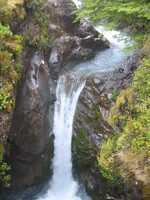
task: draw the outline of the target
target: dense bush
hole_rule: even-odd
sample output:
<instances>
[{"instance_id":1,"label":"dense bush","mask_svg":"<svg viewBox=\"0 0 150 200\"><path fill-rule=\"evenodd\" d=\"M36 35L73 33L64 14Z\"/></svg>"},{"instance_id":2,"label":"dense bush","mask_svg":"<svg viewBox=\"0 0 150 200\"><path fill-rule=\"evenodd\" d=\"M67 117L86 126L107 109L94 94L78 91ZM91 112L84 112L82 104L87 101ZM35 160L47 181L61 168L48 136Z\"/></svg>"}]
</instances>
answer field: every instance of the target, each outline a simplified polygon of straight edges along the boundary
<instances>
[{"instance_id":1,"label":"dense bush","mask_svg":"<svg viewBox=\"0 0 150 200\"><path fill-rule=\"evenodd\" d=\"M114 106L111 110L110 119L110 123L114 126L116 126L121 130L117 133L114 142L114 137L105 142L102 146L102 148L98 156L98 160L101 173L110 181L114 181L117 183L119 181L114 179L117 178L116 173L116 169L122 177L125 183L129 183L133 185L137 184L136 187L142 191L144 199L148 199L150 197L148 191L150 187L150 60L149 56L144 59L139 67L135 73L132 84L131 88L123 91L120 93ZM113 165L117 162L117 166Z\"/></svg>"},{"instance_id":2,"label":"dense bush","mask_svg":"<svg viewBox=\"0 0 150 200\"><path fill-rule=\"evenodd\" d=\"M22 40L21 36L15 35L12 34L11 30L7 27L3 26L0 22L0 85L1 83L0 92L0 110L5 110L9 112L14 108L15 101L14 98L14 88L17 83L17 82L19 79L20 68L19 65L19 56L22 50Z\"/></svg>"}]
</instances>

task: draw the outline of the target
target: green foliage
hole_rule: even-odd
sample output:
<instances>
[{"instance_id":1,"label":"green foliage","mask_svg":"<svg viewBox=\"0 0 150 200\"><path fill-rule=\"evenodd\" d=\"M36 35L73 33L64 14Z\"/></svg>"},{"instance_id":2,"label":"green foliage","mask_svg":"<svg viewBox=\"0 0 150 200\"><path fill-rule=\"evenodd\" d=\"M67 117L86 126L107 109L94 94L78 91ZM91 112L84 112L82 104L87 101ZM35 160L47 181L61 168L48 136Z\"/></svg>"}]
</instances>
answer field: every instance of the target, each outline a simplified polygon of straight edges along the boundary
<instances>
[{"instance_id":1,"label":"green foliage","mask_svg":"<svg viewBox=\"0 0 150 200\"><path fill-rule=\"evenodd\" d=\"M0 19L3 24L7 24L10 23L11 20L13 15L16 14L17 14L18 18L20 19L24 19L24 18L26 14L22 6L23 6L24 2L24 0L0 0Z\"/></svg>"},{"instance_id":2,"label":"green foliage","mask_svg":"<svg viewBox=\"0 0 150 200\"><path fill-rule=\"evenodd\" d=\"M149 198L148 189L143 188L150 188L150 183L149 179L150 175L150 56L146 53L147 57L143 59L140 65L135 73L132 83L131 88L125 90L120 93L113 108L111 110L110 118L110 122L113 126L117 126L121 131L116 138L115 143L116 141L115 149L116 161L120 161L118 166L120 170L122 176L125 182L135 185L134 184L137 180L139 184L136 187L142 191L144 199ZM104 156L104 151L99 153ZM147 52L149 52L148 48L146 48ZM111 169L108 165L108 169L111 170ZM105 158L106 163L108 159ZM110 140L113 141L113 139Z\"/></svg>"},{"instance_id":3,"label":"green foliage","mask_svg":"<svg viewBox=\"0 0 150 200\"><path fill-rule=\"evenodd\" d=\"M82 0L82 6L79 10L75 10L74 13L77 15L76 20L77 21L81 18L83 18L88 17L90 21L96 23L106 25L111 29L118 28L123 28L129 26L129 24L132 29L131 33L130 31L131 36L135 39L135 45L129 48L134 48L141 47L145 41L146 37L149 33L150 29L150 2L146 0L138 0L140 1L132 0L114 0L116 1L106 0L108 1L103 0L99 1L100 0Z\"/></svg>"},{"instance_id":4,"label":"green foliage","mask_svg":"<svg viewBox=\"0 0 150 200\"><path fill-rule=\"evenodd\" d=\"M13 105L13 100L11 100L13 99L9 100L10 96L10 93L6 94L4 90L1 89L0 92L0 110L5 109L7 108L9 104L12 105Z\"/></svg>"},{"instance_id":5,"label":"green foliage","mask_svg":"<svg viewBox=\"0 0 150 200\"><path fill-rule=\"evenodd\" d=\"M44 3L44 0L31 0L30 2L29 0L25 6L28 11L33 12L35 23L39 25L41 27L45 29L45 28L49 26L48 25L49 19L46 11L46 7Z\"/></svg>"},{"instance_id":6,"label":"green foliage","mask_svg":"<svg viewBox=\"0 0 150 200\"><path fill-rule=\"evenodd\" d=\"M132 84L134 89L136 90L139 100L144 100L148 98L150 98L150 57L147 57L149 58L143 60L140 67L138 68L137 72L136 72L133 80L133 84Z\"/></svg>"},{"instance_id":7,"label":"green foliage","mask_svg":"<svg viewBox=\"0 0 150 200\"><path fill-rule=\"evenodd\" d=\"M115 88L112 93L112 95L110 99L115 102L117 99L117 97L119 93Z\"/></svg>"},{"instance_id":8,"label":"green foliage","mask_svg":"<svg viewBox=\"0 0 150 200\"><path fill-rule=\"evenodd\" d=\"M3 160L4 148L2 144L0 144L0 180L2 183L3 187L7 188L10 187L10 183L11 177L9 173L11 169L10 165L9 165L5 162L3 162Z\"/></svg>"},{"instance_id":9,"label":"green foliage","mask_svg":"<svg viewBox=\"0 0 150 200\"><path fill-rule=\"evenodd\" d=\"M39 50L41 50L48 44L52 43L52 39L53 40L50 36L47 36L47 34L43 34L35 36L36 37L32 37L28 34L26 34L25 36L24 34L23 41L23 45L26 46L30 46Z\"/></svg>"},{"instance_id":10,"label":"green foliage","mask_svg":"<svg viewBox=\"0 0 150 200\"><path fill-rule=\"evenodd\" d=\"M115 138L111 138L113 139L108 139L107 141L102 144L100 153L98 154L97 158L100 170L100 171L104 177L108 179L108 181L112 184L110 185L119 186L122 182L120 172L120 171L115 160L116 147L116 143Z\"/></svg>"},{"instance_id":11,"label":"green foliage","mask_svg":"<svg viewBox=\"0 0 150 200\"><path fill-rule=\"evenodd\" d=\"M29 32L24 35L24 38L23 43L25 47L27 45L33 47L37 49L42 50L44 46L51 43L53 39L50 37L49 30L49 20L50 20L47 13L45 4L44 2L46 1L42 0L34 0L30 1L27 1L25 5L26 12L31 14L32 12L34 23L38 25L41 33L36 35L33 35Z\"/></svg>"},{"instance_id":12,"label":"green foliage","mask_svg":"<svg viewBox=\"0 0 150 200\"><path fill-rule=\"evenodd\" d=\"M0 110L6 110L7 112L11 112L11 111L14 107L15 100L14 99L14 87L16 86L17 82L19 79L20 68L18 67L19 63L19 57L22 50L22 37L17 35L13 35L10 29L9 28L4 26L0 23L0 79L1 83L0 92Z\"/></svg>"},{"instance_id":13,"label":"green foliage","mask_svg":"<svg viewBox=\"0 0 150 200\"><path fill-rule=\"evenodd\" d=\"M12 33L8 27L4 27L0 22L0 36L12 36Z\"/></svg>"},{"instance_id":14,"label":"green foliage","mask_svg":"<svg viewBox=\"0 0 150 200\"><path fill-rule=\"evenodd\" d=\"M128 120L132 114L136 114L135 107L134 108L135 103L134 99L135 97L133 96L135 96L132 88L121 92L118 97L114 107L112 108L110 118L110 123L114 126L118 126L120 128L124 128Z\"/></svg>"},{"instance_id":15,"label":"green foliage","mask_svg":"<svg viewBox=\"0 0 150 200\"><path fill-rule=\"evenodd\" d=\"M98 38L102 39L103 35L102 33L99 33Z\"/></svg>"}]
</instances>

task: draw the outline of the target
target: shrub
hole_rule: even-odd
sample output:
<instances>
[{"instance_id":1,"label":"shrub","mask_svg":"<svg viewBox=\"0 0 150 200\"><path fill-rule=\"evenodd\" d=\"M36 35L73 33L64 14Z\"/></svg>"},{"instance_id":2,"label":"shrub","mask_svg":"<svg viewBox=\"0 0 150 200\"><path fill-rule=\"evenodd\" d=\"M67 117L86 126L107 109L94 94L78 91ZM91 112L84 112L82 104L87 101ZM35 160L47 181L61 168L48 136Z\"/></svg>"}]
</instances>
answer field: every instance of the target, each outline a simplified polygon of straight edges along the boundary
<instances>
[{"instance_id":1,"label":"shrub","mask_svg":"<svg viewBox=\"0 0 150 200\"><path fill-rule=\"evenodd\" d=\"M6 188L10 187L10 182L11 178L10 173L9 175L11 169L10 165L9 165L5 162L3 160L4 148L2 144L0 144L0 180L2 183L3 187L7 187Z\"/></svg>"},{"instance_id":2,"label":"shrub","mask_svg":"<svg viewBox=\"0 0 150 200\"><path fill-rule=\"evenodd\" d=\"M14 106L14 88L16 85L19 79L20 74L19 59L20 54L22 50L22 37L17 35L13 35L13 34L9 28L4 26L0 23L0 79L1 83L0 94L0 110L4 110L10 112L13 110Z\"/></svg>"}]
</instances>

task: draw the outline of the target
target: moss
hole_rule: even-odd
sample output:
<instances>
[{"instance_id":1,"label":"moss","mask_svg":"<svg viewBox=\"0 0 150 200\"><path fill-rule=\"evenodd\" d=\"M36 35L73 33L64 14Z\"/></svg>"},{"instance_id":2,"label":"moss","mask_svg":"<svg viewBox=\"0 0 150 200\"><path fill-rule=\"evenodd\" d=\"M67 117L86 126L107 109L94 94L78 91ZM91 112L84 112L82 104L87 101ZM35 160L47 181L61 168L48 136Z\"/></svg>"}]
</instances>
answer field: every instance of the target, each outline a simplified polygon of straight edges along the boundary
<instances>
[{"instance_id":1,"label":"moss","mask_svg":"<svg viewBox=\"0 0 150 200\"><path fill-rule=\"evenodd\" d=\"M74 137L72 143L74 150L75 148L78 153L75 159L74 160L75 164L77 167L79 171L83 171L87 166L86 166L86 162L89 156L89 149L88 151L89 145L87 139L88 136L86 131L83 129L76 129L76 132L78 136L75 139Z\"/></svg>"},{"instance_id":2,"label":"moss","mask_svg":"<svg viewBox=\"0 0 150 200\"><path fill-rule=\"evenodd\" d=\"M101 39L103 38L103 34L101 33L99 33L98 38Z\"/></svg>"},{"instance_id":3,"label":"moss","mask_svg":"<svg viewBox=\"0 0 150 200\"><path fill-rule=\"evenodd\" d=\"M24 0L1 0L0 3L0 16L1 22L3 22L5 24L9 24L11 22L13 15L17 14L17 15L20 20L23 19L24 19L24 17L26 14L23 8Z\"/></svg>"},{"instance_id":4,"label":"moss","mask_svg":"<svg viewBox=\"0 0 150 200\"><path fill-rule=\"evenodd\" d=\"M93 200L106 200L106 194L104 192L99 196L97 196L97 192L99 191L91 191L89 188L87 180L86 182L85 180L84 185L85 189L88 194L91 198Z\"/></svg>"},{"instance_id":5,"label":"moss","mask_svg":"<svg viewBox=\"0 0 150 200\"><path fill-rule=\"evenodd\" d=\"M94 86L90 89L90 93L94 95L95 96L99 96L99 94L95 91Z\"/></svg>"}]
</instances>

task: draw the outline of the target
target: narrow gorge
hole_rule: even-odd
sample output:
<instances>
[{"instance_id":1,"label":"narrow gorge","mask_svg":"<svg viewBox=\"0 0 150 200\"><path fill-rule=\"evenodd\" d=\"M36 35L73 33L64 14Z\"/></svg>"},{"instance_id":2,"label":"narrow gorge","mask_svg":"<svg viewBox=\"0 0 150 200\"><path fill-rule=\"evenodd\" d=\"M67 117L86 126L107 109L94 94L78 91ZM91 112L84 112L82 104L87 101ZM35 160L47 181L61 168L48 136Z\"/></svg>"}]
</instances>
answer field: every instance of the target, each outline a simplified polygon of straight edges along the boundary
<instances>
[{"instance_id":1,"label":"narrow gorge","mask_svg":"<svg viewBox=\"0 0 150 200\"><path fill-rule=\"evenodd\" d=\"M62 0L45 0L44 4L49 20L46 29L51 38L51 42L46 41L43 48L39 50L36 46L29 44L25 46L19 59L21 60L21 77L14 91L16 99L14 111L0 114L1 140L6 148L5 159L11 167L10 175L11 175L10 187L8 190L2 189L0 199L5 200L91 200L119 199L122 200L129 199L119 188L113 187L100 171L97 158L103 143L113 136L119 129L110 123L110 113L113 106L120 91L127 89L131 84L133 79L133 75L139 64L138 50L126 53L122 51L127 45L126 41L131 38L120 31L110 30L103 26L91 26L87 19L81 19L77 22L75 22L76 17L73 10L81 5L80 1ZM34 13L29 1L25 1L26 16L23 22L16 21L12 21L11 28L17 33L21 33L24 37L28 34L33 38L43 34L43 28L34 22ZM135 186L129 186L128 191L133 194L132 199L142 200L141 193Z\"/></svg>"}]
</instances>

